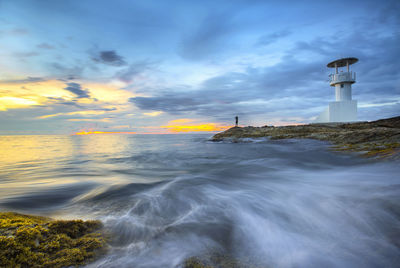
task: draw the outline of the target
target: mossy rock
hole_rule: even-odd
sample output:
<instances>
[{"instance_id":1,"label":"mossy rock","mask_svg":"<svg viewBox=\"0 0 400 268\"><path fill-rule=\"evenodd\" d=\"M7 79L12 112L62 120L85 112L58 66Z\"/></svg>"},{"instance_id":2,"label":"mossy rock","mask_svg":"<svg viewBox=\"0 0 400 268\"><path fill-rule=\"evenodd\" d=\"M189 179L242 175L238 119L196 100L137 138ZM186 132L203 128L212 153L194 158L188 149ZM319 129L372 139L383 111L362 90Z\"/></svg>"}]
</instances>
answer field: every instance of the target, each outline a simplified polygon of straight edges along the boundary
<instances>
[{"instance_id":1,"label":"mossy rock","mask_svg":"<svg viewBox=\"0 0 400 268\"><path fill-rule=\"evenodd\" d=\"M102 229L102 223L98 221L66 220L55 220L45 217L26 215L10 212L0 212L0 267L60 267L77 266L86 264L102 254L106 252L106 237Z\"/></svg>"}]
</instances>

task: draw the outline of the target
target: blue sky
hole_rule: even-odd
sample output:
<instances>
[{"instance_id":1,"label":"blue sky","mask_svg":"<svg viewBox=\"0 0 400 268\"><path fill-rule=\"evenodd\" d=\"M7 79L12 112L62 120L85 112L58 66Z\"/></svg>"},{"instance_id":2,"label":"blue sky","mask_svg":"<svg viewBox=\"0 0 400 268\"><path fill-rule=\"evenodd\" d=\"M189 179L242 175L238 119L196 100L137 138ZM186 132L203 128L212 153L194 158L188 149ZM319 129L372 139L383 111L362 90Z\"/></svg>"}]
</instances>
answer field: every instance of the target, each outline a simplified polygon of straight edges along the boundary
<instances>
[{"instance_id":1,"label":"blue sky","mask_svg":"<svg viewBox=\"0 0 400 268\"><path fill-rule=\"evenodd\" d=\"M400 115L400 1L131 1L24 1L0 0L0 134L67 134L82 130L125 131L144 133L164 133L193 130L220 130L234 123L234 116L238 115L241 125L274 125L311 122L334 97L334 90L327 82L330 71L325 65L334 59L350 56L357 57L360 61L351 67L357 72L357 83L353 85L353 98L359 101L359 120L371 120Z\"/></svg>"}]
</instances>

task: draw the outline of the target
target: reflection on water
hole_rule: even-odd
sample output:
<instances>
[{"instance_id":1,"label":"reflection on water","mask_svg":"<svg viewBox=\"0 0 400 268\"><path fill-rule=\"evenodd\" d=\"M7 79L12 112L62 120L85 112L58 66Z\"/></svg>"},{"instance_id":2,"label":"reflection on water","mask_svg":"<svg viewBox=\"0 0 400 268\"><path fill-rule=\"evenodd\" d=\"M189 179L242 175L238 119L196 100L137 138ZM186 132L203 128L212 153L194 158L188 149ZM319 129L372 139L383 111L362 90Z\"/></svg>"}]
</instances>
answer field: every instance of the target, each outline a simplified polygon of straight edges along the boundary
<instances>
[{"instance_id":1,"label":"reflection on water","mask_svg":"<svg viewBox=\"0 0 400 268\"><path fill-rule=\"evenodd\" d=\"M140 146L135 139L130 138L126 135L65 136L51 136L42 135L38 136L0 136L0 175L1 181L0 196L5 197L26 192L34 192L46 189L53 189L53 191L58 187L82 183L86 181L92 184L103 183L119 183L123 181L122 177L117 175L113 170L118 170L120 169L108 161L108 157L123 157ZM150 146L156 146L155 143Z\"/></svg>"},{"instance_id":2,"label":"reflection on water","mask_svg":"<svg viewBox=\"0 0 400 268\"><path fill-rule=\"evenodd\" d=\"M90 267L179 267L185 258L213 249L228 253L240 259L248 259L262 267L396 267L400 262L399 240L400 236L400 168L397 162L375 162L350 155L330 153L326 144L311 140L257 141L248 140L244 143L209 143L205 135L89 135L85 136L0 136L0 209L54 215L65 217L99 218L112 231L114 239L108 254Z\"/></svg>"},{"instance_id":3,"label":"reflection on water","mask_svg":"<svg viewBox=\"0 0 400 268\"><path fill-rule=\"evenodd\" d=\"M67 157L71 155L73 150L73 145L69 136L0 136L0 165L11 165L15 164L20 165L26 164L28 165L37 161L50 161L54 159Z\"/></svg>"},{"instance_id":4,"label":"reflection on water","mask_svg":"<svg viewBox=\"0 0 400 268\"><path fill-rule=\"evenodd\" d=\"M37 161L55 161L67 158L79 158L85 156L90 156L90 158L103 155L118 154L123 153L130 146L134 146L135 139L131 139L126 135L107 135L75 136L40 135L38 136L33 135L29 136L0 136L0 164L11 164L34 163Z\"/></svg>"}]
</instances>

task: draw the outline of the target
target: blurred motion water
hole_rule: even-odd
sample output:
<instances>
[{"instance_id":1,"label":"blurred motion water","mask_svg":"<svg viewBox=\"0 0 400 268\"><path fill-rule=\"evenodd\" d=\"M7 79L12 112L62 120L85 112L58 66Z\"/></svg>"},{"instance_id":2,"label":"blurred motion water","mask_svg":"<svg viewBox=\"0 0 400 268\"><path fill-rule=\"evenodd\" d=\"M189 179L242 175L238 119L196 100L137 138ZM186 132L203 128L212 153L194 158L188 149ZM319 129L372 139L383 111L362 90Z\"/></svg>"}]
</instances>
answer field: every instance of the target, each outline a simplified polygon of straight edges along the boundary
<instances>
[{"instance_id":1,"label":"blurred motion water","mask_svg":"<svg viewBox=\"0 0 400 268\"><path fill-rule=\"evenodd\" d=\"M249 259L263 267L400 267L400 167L397 162L379 162L360 158L354 155L330 152L326 143L309 140L246 140L242 143L208 142L209 135L89 135L85 136L0 136L0 209L67 218L101 219L114 235L109 253L89 267L179 267L185 258L200 255L210 249L226 252L239 259Z\"/></svg>"}]
</instances>

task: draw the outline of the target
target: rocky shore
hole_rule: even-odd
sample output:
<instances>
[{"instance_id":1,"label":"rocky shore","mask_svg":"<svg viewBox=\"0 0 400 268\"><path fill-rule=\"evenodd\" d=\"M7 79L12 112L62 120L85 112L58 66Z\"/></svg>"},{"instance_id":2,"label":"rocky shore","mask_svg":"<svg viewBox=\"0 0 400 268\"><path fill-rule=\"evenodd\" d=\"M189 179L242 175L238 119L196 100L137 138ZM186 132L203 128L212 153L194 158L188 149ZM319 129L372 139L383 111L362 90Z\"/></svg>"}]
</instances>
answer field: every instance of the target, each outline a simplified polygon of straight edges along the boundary
<instances>
[{"instance_id":1,"label":"rocky shore","mask_svg":"<svg viewBox=\"0 0 400 268\"><path fill-rule=\"evenodd\" d=\"M103 228L103 224L99 221L95 220L84 221L79 219L75 220L56 220L42 216L21 214L13 212L0 212L0 267L74 267L83 266L100 258L107 253L108 242L110 241L110 233ZM228 255L221 253L216 250L213 250L208 253L200 256L187 258L181 266L185 268L210 268L215 267L228 268L257 268L253 264L243 263Z\"/></svg>"},{"instance_id":2,"label":"rocky shore","mask_svg":"<svg viewBox=\"0 0 400 268\"><path fill-rule=\"evenodd\" d=\"M368 122L340 123L326 123L273 127L275 126L252 127L233 127L212 137L212 141L230 140L234 142L240 142L244 138L254 138L267 137L272 140L287 139L313 139L331 142L333 150L340 151L345 151L358 152L362 155L368 157L374 157L394 159L400 160L400 116L391 118Z\"/></svg>"},{"instance_id":3,"label":"rocky shore","mask_svg":"<svg viewBox=\"0 0 400 268\"><path fill-rule=\"evenodd\" d=\"M12 212L0 212L0 267L68 267L84 265L94 260L105 253L107 246L105 233L102 230L103 226L100 221L64 220L55 220L48 218L39 216L19 214Z\"/></svg>"}]
</instances>

